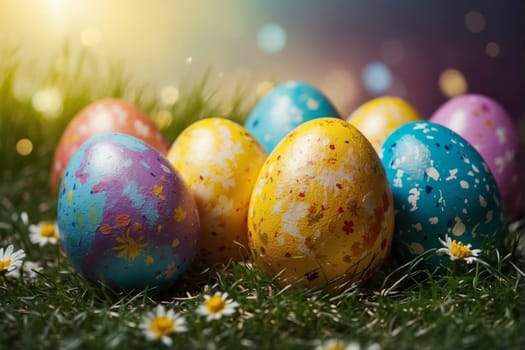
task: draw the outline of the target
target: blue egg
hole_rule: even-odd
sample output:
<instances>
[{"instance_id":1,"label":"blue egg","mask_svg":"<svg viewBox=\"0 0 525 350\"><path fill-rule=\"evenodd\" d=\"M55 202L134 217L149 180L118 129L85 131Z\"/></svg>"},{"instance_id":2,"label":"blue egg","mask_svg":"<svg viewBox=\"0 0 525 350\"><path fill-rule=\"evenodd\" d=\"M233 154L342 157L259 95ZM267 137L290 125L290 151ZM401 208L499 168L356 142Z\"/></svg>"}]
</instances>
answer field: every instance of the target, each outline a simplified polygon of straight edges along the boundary
<instances>
[{"instance_id":1,"label":"blue egg","mask_svg":"<svg viewBox=\"0 0 525 350\"><path fill-rule=\"evenodd\" d=\"M325 117L341 117L333 105L325 95L311 85L298 81L288 81L277 86L261 99L252 111L244 125L263 146L269 154L279 142L292 130L299 125L305 122L316 118Z\"/></svg>"},{"instance_id":2,"label":"blue egg","mask_svg":"<svg viewBox=\"0 0 525 350\"><path fill-rule=\"evenodd\" d=\"M395 225L393 250L404 263L430 249L444 247L440 240L445 241L446 234L450 239L466 245L471 245L471 249L482 249L488 242L500 248L504 223L501 198L494 177L478 152L465 139L446 127L430 122L415 121L404 125L395 130L384 142L382 148L381 160L393 192L395 216ZM440 256L434 254L423 262L423 267L428 269L442 271L452 257L446 255Z\"/></svg>"}]
</instances>

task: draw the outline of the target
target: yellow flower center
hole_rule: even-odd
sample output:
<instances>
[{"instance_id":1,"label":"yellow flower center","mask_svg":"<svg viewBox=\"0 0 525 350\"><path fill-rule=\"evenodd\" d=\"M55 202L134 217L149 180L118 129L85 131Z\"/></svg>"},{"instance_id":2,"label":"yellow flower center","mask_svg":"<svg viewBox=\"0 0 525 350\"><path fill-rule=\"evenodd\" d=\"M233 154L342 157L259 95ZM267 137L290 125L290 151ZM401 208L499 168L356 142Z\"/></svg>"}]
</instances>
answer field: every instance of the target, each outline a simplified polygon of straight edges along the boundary
<instances>
[{"instance_id":1,"label":"yellow flower center","mask_svg":"<svg viewBox=\"0 0 525 350\"><path fill-rule=\"evenodd\" d=\"M471 251L469 247L460 242L458 242L455 240L453 240L450 246L450 253L460 259L463 259L471 255Z\"/></svg>"},{"instance_id":2,"label":"yellow flower center","mask_svg":"<svg viewBox=\"0 0 525 350\"><path fill-rule=\"evenodd\" d=\"M40 234L43 237L50 238L55 237L53 238L58 238L58 235L53 224L46 224L41 227Z\"/></svg>"},{"instance_id":3,"label":"yellow flower center","mask_svg":"<svg viewBox=\"0 0 525 350\"><path fill-rule=\"evenodd\" d=\"M157 317L151 322L150 329L154 334L160 337L169 335L175 331L175 324L174 320L168 317L164 316L159 316L161 317Z\"/></svg>"},{"instance_id":4,"label":"yellow flower center","mask_svg":"<svg viewBox=\"0 0 525 350\"><path fill-rule=\"evenodd\" d=\"M11 259L8 259L4 260L0 260L0 271L7 270L11 265Z\"/></svg>"},{"instance_id":5,"label":"yellow flower center","mask_svg":"<svg viewBox=\"0 0 525 350\"><path fill-rule=\"evenodd\" d=\"M325 350L344 350L344 348L341 344L335 343L337 344L331 344L326 347Z\"/></svg>"},{"instance_id":6,"label":"yellow flower center","mask_svg":"<svg viewBox=\"0 0 525 350\"><path fill-rule=\"evenodd\" d=\"M214 314L218 313L224 309L226 305L221 296L213 296L207 301L206 301L205 305L207 309L210 314Z\"/></svg>"}]
</instances>

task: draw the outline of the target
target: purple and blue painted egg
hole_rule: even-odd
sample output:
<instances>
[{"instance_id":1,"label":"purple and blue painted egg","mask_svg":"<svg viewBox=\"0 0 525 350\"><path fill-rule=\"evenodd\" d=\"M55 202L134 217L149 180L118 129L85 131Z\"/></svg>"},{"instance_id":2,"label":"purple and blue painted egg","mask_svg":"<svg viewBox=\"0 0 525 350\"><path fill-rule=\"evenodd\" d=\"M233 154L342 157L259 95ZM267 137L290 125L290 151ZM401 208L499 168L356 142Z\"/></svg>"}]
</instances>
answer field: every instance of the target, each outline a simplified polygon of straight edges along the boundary
<instances>
[{"instance_id":1,"label":"purple and blue painted egg","mask_svg":"<svg viewBox=\"0 0 525 350\"><path fill-rule=\"evenodd\" d=\"M471 244L473 249L479 249L490 243L497 247L501 245L504 217L500 194L494 178L487 165L471 144L450 129L432 122L411 122L396 129L383 143L381 159L393 193L395 216L394 240L392 248L402 262L406 262L430 249L443 247L438 239L445 240L445 235L464 244ZM433 270L447 265L447 257L434 255L423 262L423 267Z\"/></svg>"},{"instance_id":2,"label":"purple and blue painted egg","mask_svg":"<svg viewBox=\"0 0 525 350\"><path fill-rule=\"evenodd\" d=\"M65 170L59 190L57 218L62 243L67 256L75 269L92 282L102 281L117 289L141 290L149 286L167 287L175 283L192 262L197 249L200 226L196 204L187 186L173 167L158 151L135 137L118 133L105 133L89 139L74 153Z\"/></svg>"},{"instance_id":3,"label":"purple and blue painted egg","mask_svg":"<svg viewBox=\"0 0 525 350\"><path fill-rule=\"evenodd\" d=\"M258 140L269 154L279 142L293 129L304 122L321 117L340 117L338 112L331 102L324 94L314 87L306 83L299 81L289 81L279 85L273 89L260 100L251 112L244 125L247 130Z\"/></svg>"}]
</instances>

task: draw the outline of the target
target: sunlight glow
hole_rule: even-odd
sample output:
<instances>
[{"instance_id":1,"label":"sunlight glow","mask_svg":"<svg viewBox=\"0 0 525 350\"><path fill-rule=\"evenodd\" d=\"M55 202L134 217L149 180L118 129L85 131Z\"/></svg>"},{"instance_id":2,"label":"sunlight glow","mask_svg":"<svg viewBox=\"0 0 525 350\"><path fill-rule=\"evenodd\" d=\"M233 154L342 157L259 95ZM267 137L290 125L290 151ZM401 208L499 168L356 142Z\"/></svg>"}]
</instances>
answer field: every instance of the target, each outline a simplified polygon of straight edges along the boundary
<instances>
[{"instance_id":1,"label":"sunlight glow","mask_svg":"<svg viewBox=\"0 0 525 350\"><path fill-rule=\"evenodd\" d=\"M48 87L39 91L34 95L32 100L33 108L44 116L48 119L53 119L57 117L62 112L63 104L63 98L61 92L56 88L52 87Z\"/></svg>"},{"instance_id":2,"label":"sunlight glow","mask_svg":"<svg viewBox=\"0 0 525 350\"><path fill-rule=\"evenodd\" d=\"M89 28L84 29L81 34L81 41L84 46L90 47L94 47L98 45L100 43L101 39L101 34L99 30L97 28L93 27L89 27Z\"/></svg>"},{"instance_id":3,"label":"sunlight glow","mask_svg":"<svg viewBox=\"0 0 525 350\"><path fill-rule=\"evenodd\" d=\"M375 94L380 94L384 93L391 87L393 80L392 73L389 67L383 63L378 61L374 61L367 64L364 69L362 75L366 90L370 93Z\"/></svg>"},{"instance_id":4,"label":"sunlight glow","mask_svg":"<svg viewBox=\"0 0 525 350\"><path fill-rule=\"evenodd\" d=\"M172 105L176 103L179 97L179 91L176 86L170 85L166 85L161 89L160 94L161 100L164 105Z\"/></svg>"},{"instance_id":5,"label":"sunlight glow","mask_svg":"<svg viewBox=\"0 0 525 350\"><path fill-rule=\"evenodd\" d=\"M274 23L270 23L265 25L259 30L257 38L257 43L259 47L263 52L271 54L278 53L285 47L286 43L286 34L283 28L279 25Z\"/></svg>"}]
</instances>

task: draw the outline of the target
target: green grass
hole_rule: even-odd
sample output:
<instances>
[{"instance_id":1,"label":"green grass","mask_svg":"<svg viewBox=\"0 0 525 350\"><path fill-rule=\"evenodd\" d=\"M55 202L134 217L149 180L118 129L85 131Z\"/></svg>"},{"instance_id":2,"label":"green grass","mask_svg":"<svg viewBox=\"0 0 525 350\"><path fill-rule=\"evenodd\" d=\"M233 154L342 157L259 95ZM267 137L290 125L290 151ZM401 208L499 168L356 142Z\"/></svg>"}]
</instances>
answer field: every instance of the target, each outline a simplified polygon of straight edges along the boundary
<instances>
[{"instance_id":1,"label":"green grass","mask_svg":"<svg viewBox=\"0 0 525 350\"><path fill-rule=\"evenodd\" d=\"M517 241L525 232L524 221L509 226L508 243L501 255L493 254L488 264L459 265L440 276L417 270L416 261L400 267L392 257L367 284L346 286L334 292L279 287L272 278L251 265L250 261L205 269L191 268L177 285L168 291L147 290L137 294L128 294L85 282L72 268L58 247L32 245L28 238L28 224L55 219L56 203L49 193L47 182L54 148L65 125L78 110L95 99L111 96L126 98L151 114L168 107L174 121L161 130L171 143L182 129L194 120L209 116L223 115L241 122L254 101L243 99L242 86L227 108L217 102L220 89L209 85L209 72L204 72L202 79L182 86L179 101L172 106L161 106L155 94L134 84L119 64L103 65L90 55L65 46L56 59L63 64L34 79L37 87L56 86L63 94L63 111L50 121L34 110L30 97L16 96L16 85L24 69L16 50L0 51L0 84L0 247L12 244L27 251L27 260L42 262L43 269L33 281L0 277L0 348L49 349L141 349L158 345L146 340L138 324L159 302L185 315L189 331L173 336L174 347L217 349L257 348L266 349L309 349L330 338L359 342L363 347L376 342L384 349L522 349L525 344L524 260L522 254L516 253ZM216 291L226 292L241 305L236 314L210 323L195 312L206 295ZM34 143L34 151L28 156L20 156L15 151L16 141L26 136ZM25 211L30 223L25 223L21 216Z\"/></svg>"}]
</instances>

